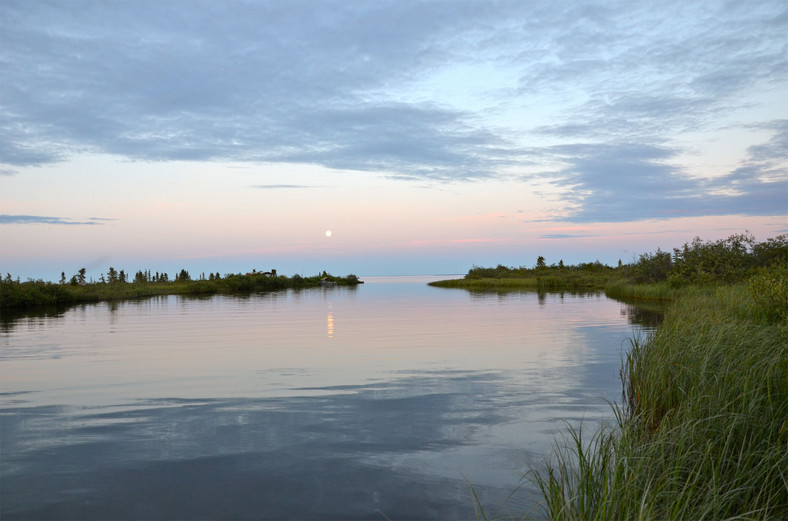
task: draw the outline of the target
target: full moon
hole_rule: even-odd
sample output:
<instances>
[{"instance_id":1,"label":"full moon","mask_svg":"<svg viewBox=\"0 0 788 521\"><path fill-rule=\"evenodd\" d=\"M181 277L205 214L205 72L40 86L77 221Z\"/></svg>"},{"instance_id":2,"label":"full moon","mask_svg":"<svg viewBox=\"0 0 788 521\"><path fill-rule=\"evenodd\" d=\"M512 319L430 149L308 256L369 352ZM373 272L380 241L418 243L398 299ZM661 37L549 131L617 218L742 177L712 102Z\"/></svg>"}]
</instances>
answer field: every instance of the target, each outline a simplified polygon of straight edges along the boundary
<instances>
[{"instance_id":1,"label":"full moon","mask_svg":"<svg viewBox=\"0 0 788 521\"><path fill-rule=\"evenodd\" d=\"M330 230L326 230L325 232L325 236L329 238L332 236L332 231Z\"/></svg>"}]
</instances>

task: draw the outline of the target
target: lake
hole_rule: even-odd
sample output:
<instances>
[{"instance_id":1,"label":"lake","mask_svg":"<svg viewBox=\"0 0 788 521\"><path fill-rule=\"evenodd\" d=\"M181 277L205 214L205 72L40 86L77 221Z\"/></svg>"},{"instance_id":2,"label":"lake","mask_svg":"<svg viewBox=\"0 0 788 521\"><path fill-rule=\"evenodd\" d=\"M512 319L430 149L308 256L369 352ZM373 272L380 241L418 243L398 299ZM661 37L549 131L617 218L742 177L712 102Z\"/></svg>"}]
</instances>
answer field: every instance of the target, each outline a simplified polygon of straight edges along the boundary
<instances>
[{"instance_id":1,"label":"lake","mask_svg":"<svg viewBox=\"0 0 788 521\"><path fill-rule=\"evenodd\" d=\"M593 427L613 417L608 401L620 401L619 368L628 340L648 329L637 310L599 294L478 293L426 286L426 282L444 277L363 277L365 285L278 292L247 296L169 297L74 307L54 315L3 318L0 349L0 519L475 519L470 483L489 516L534 514L539 495L528 482L517 488L529 467L543 461L564 421Z\"/></svg>"}]
</instances>

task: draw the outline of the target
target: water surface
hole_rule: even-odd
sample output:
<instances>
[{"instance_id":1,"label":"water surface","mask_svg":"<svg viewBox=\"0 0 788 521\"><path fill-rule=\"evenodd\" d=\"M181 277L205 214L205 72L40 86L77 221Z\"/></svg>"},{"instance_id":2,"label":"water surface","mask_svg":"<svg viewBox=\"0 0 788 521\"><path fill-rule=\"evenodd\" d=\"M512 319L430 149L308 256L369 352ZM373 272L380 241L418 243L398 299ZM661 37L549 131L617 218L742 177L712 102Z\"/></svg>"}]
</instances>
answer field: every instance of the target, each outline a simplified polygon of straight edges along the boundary
<instances>
[{"instance_id":1,"label":"water surface","mask_svg":"<svg viewBox=\"0 0 788 521\"><path fill-rule=\"evenodd\" d=\"M521 515L534 508L538 495L527 483L510 496L525 472L544 458L564 421L592 423L611 417L608 401L620 400L619 366L627 340L640 330L629 307L600 295L544 294L521 292L484 294L425 286L437 277L366 278L363 286L276 292L245 297L212 296L207 298L162 297L130 302L79 306L51 316L30 316L4 321L0 345L0 519L474 519L469 481L489 513Z\"/></svg>"}]
</instances>

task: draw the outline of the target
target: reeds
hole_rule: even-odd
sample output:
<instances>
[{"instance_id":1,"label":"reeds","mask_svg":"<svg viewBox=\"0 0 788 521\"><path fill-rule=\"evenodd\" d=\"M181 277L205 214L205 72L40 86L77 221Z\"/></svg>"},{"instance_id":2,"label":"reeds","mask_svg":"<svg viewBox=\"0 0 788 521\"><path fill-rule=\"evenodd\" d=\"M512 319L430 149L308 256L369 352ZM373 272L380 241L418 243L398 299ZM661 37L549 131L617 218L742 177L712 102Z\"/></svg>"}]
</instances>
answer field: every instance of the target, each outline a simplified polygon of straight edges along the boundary
<instances>
[{"instance_id":1,"label":"reeds","mask_svg":"<svg viewBox=\"0 0 788 521\"><path fill-rule=\"evenodd\" d=\"M617 279L609 282L605 287L605 293L608 297L616 299L634 299L644 301L670 301L676 298L680 294L681 290L664 282L645 284L638 284L630 282L625 279Z\"/></svg>"},{"instance_id":2,"label":"reeds","mask_svg":"<svg viewBox=\"0 0 788 521\"><path fill-rule=\"evenodd\" d=\"M660 329L650 338L633 340L622 366L623 406L614 406L616 422L584 441L582 431L570 429L544 468L529 475L543 492L545 514L551 519L788 519L788 341L784 318L774 321L775 314L758 312L758 303L746 285L688 289L672 304Z\"/></svg>"}]
</instances>

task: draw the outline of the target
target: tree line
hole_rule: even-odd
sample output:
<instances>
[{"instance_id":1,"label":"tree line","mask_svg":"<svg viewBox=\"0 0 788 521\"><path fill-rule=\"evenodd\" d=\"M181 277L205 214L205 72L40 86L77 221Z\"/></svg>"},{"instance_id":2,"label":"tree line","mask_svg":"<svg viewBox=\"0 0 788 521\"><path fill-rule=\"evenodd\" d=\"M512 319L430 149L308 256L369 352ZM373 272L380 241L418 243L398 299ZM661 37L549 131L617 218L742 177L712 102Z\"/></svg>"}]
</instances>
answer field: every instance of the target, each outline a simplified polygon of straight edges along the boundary
<instances>
[{"instance_id":1,"label":"tree line","mask_svg":"<svg viewBox=\"0 0 788 521\"><path fill-rule=\"evenodd\" d=\"M616 275L637 283L655 283L666 282L674 286L690 284L731 283L743 281L760 269L788 264L788 233L758 243L750 233L732 235L725 239L714 241L704 241L698 237L671 252L662 251L659 247L655 252L640 254L632 263L626 264L620 260L615 268L597 261L567 265L561 260L556 264L547 265L545 257L540 255L533 267L509 267L499 264L495 267L482 267L474 265L467 273L465 279L498 278L528 278L553 276L578 272L600 275Z\"/></svg>"},{"instance_id":2,"label":"tree line","mask_svg":"<svg viewBox=\"0 0 788 521\"><path fill-rule=\"evenodd\" d=\"M72 286L83 286L89 283L109 284L124 283L148 283L171 282L168 273L164 272L154 272L150 269L144 270L138 270L131 281L128 280L129 276L123 269L117 270L114 267L110 266L106 274L100 274L98 281L87 280L86 273L86 268L81 268L71 277L67 278L65 272L61 272L59 284L63 285L68 284ZM178 282L184 282L193 280L189 272L185 269L181 269L180 272L176 273L173 281ZM197 280L218 280L222 278L219 272L211 273L206 277L204 271ZM12 281L11 273L7 273L5 281Z\"/></svg>"},{"instance_id":3,"label":"tree line","mask_svg":"<svg viewBox=\"0 0 788 521\"><path fill-rule=\"evenodd\" d=\"M253 271L245 274L226 274L222 276L218 273L201 274L194 279L186 269L177 272L172 282L166 273L153 272L149 270L138 270L130 283L125 271L110 267L106 274L101 274L98 282L87 280L86 269L82 268L68 280L62 271L59 283L46 282L42 280L29 280L22 283L17 277L15 281L9 273L0 282L0 309L21 308L140 298L168 294L205 295L220 293L236 294L306 288L320 286L322 282L329 281L337 285L350 286L362 283L355 274L342 277L333 276L325 272L319 275L304 277L297 274L291 277L277 275L275 270L268 272Z\"/></svg>"}]
</instances>

